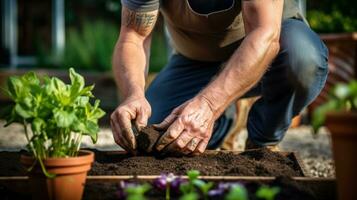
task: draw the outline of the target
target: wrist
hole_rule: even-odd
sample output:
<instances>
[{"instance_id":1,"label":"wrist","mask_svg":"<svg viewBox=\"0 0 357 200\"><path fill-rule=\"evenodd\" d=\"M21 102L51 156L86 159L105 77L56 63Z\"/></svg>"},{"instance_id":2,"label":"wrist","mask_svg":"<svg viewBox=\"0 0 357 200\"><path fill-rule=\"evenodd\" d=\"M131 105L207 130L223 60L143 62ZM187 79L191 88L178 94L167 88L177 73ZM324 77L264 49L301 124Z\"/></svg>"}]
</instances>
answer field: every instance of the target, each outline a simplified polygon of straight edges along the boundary
<instances>
[{"instance_id":1,"label":"wrist","mask_svg":"<svg viewBox=\"0 0 357 200\"><path fill-rule=\"evenodd\" d=\"M145 94L144 89L143 89L139 87L134 87L129 89L125 92L127 93L123 93L123 97L124 101L126 99L136 99L145 97Z\"/></svg>"},{"instance_id":2,"label":"wrist","mask_svg":"<svg viewBox=\"0 0 357 200\"><path fill-rule=\"evenodd\" d=\"M198 93L197 98L201 101L203 101L207 103L211 110L213 114L215 119L216 119L222 114L225 109L225 100L228 98L226 98L221 94L213 92L203 92L199 94Z\"/></svg>"}]
</instances>

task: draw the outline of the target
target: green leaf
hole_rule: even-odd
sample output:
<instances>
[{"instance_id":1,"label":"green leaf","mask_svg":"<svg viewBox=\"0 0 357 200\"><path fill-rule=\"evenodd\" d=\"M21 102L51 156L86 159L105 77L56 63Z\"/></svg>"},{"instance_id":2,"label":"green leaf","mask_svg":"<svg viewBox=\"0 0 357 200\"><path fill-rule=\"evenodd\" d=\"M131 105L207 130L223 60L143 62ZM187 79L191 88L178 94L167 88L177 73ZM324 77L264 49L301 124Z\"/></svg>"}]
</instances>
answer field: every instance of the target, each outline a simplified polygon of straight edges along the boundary
<instances>
[{"instance_id":1,"label":"green leaf","mask_svg":"<svg viewBox=\"0 0 357 200\"><path fill-rule=\"evenodd\" d=\"M40 83L40 81L36 74L33 72L29 72L27 73L20 78L23 80L24 84L25 83L28 85L39 85Z\"/></svg>"},{"instance_id":2,"label":"green leaf","mask_svg":"<svg viewBox=\"0 0 357 200\"><path fill-rule=\"evenodd\" d=\"M16 104L15 106L15 110L18 115L25 119L27 119L33 117L33 113L29 110L20 104Z\"/></svg>"},{"instance_id":3,"label":"green leaf","mask_svg":"<svg viewBox=\"0 0 357 200\"><path fill-rule=\"evenodd\" d=\"M79 96L79 98L78 96L76 100L78 105L78 106L83 107L85 107L88 102L89 104L89 97L85 96Z\"/></svg>"},{"instance_id":4,"label":"green leaf","mask_svg":"<svg viewBox=\"0 0 357 200\"><path fill-rule=\"evenodd\" d=\"M338 109L338 102L335 100L330 100L330 101L322 105L316 109L314 111L312 114L312 121L311 121L314 133L317 133L318 129L324 124L327 112L333 111L337 109Z\"/></svg>"},{"instance_id":5,"label":"green leaf","mask_svg":"<svg viewBox=\"0 0 357 200\"><path fill-rule=\"evenodd\" d=\"M71 98L75 98L80 95L80 93L83 88L85 84L84 82L84 78L82 76L75 72L76 71L72 68L70 68L69 73L70 71L71 88L70 87L71 95L70 93Z\"/></svg>"},{"instance_id":6,"label":"green leaf","mask_svg":"<svg viewBox=\"0 0 357 200\"><path fill-rule=\"evenodd\" d=\"M63 110L55 109L53 112L55 121L56 121L58 127L63 128L69 128L76 119L76 117L74 113L65 111Z\"/></svg>"},{"instance_id":7,"label":"green leaf","mask_svg":"<svg viewBox=\"0 0 357 200\"><path fill-rule=\"evenodd\" d=\"M185 194L181 197L180 196L180 200L198 200L198 196L199 198L198 194L191 192L193 193L189 193Z\"/></svg>"},{"instance_id":8,"label":"green leaf","mask_svg":"<svg viewBox=\"0 0 357 200\"><path fill-rule=\"evenodd\" d=\"M190 181L196 180L200 174L201 173L197 170L191 170L187 172L187 176L188 176Z\"/></svg>"},{"instance_id":9,"label":"green leaf","mask_svg":"<svg viewBox=\"0 0 357 200\"><path fill-rule=\"evenodd\" d=\"M22 82L21 81L19 77L13 76L14 77L9 77L7 82L8 92L9 96L14 100L16 101L16 99L20 96L23 86Z\"/></svg>"},{"instance_id":10,"label":"green leaf","mask_svg":"<svg viewBox=\"0 0 357 200\"><path fill-rule=\"evenodd\" d=\"M41 133L43 128L44 128L46 124L44 120L40 118L36 118L32 121L31 128L32 126L32 131L35 133Z\"/></svg>"},{"instance_id":11,"label":"green leaf","mask_svg":"<svg viewBox=\"0 0 357 200\"><path fill-rule=\"evenodd\" d=\"M81 91L79 95L83 96L94 97L91 91L94 89L94 85L92 85L90 86L84 87Z\"/></svg>"},{"instance_id":12,"label":"green leaf","mask_svg":"<svg viewBox=\"0 0 357 200\"><path fill-rule=\"evenodd\" d=\"M280 191L280 189L281 188L277 187L262 186L257 190L256 195L256 197L267 200L274 200L276 196Z\"/></svg>"},{"instance_id":13,"label":"green leaf","mask_svg":"<svg viewBox=\"0 0 357 200\"><path fill-rule=\"evenodd\" d=\"M98 138L99 126L95 123L91 121L87 120L89 121L86 121L84 125L85 125L85 132L82 133L85 135L89 135L91 137L92 141L95 144L96 143Z\"/></svg>"},{"instance_id":14,"label":"green leaf","mask_svg":"<svg viewBox=\"0 0 357 200\"><path fill-rule=\"evenodd\" d=\"M344 84L338 84L334 87L333 91L333 95L334 95L339 99L346 99L348 96L350 92L348 85Z\"/></svg>"},{"instance_id":15,"label":"green leaf","mask_svg":"<svg viewBox=\"0 0 357 200\"><path fill-rule=\"evenodd\" d=\"M231 187L229 193L226 195L225 200L248 200L248 195L247 191L245 187L241 185L236 185Z\"/></svg>"}]
</instances>

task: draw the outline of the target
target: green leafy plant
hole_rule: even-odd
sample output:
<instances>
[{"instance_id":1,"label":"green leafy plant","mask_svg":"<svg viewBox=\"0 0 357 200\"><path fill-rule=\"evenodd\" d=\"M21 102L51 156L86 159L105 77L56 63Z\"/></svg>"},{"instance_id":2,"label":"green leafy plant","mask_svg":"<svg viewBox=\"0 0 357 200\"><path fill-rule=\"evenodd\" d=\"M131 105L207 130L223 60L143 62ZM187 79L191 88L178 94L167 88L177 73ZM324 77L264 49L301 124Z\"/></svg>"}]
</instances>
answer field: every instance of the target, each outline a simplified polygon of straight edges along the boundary
<instances>
[{"instance_id":1,"label":"green leafy plant","mask_svg":"<svg viewBox=\"0 0 357 200\"><path fill-rule=\"evenodd\" d=\"M199 196L198 195L197 193L193 192L192 193L188 193L184 194L180 197L180 200L197 200Z\"/></svg>"},{"instance_id":2,"label":"green leafy plant","mask_svg":"<svg viewBox=\"0 0 357 200\"><path fill-rule=\"evenodd\" d=\"M225 197L225 200L248 200L248 193L246 189L243 185L235 185L231 187L228 193Z\"/></svg>"},{"instance_id":3,"label":"green leafy plant","mask_svg":"<svg viewBox=\"0 0 357 200\"><path fill-rule=\"evenodd\" d=\"M202 194L204 199L208 199L208 193L213 186L214 184L211 182L206 182L202 180L198 179L200 172L197 170L191 170L187 172L187 175L189 179L187 183L184 183L180 185L180 189L184 196L191 197L193 193L196 194L197 197L198 195L196 191L196 187Z\"/></svg>"},{"instance_id":4,"label":"green leafy plant","mask_svg":"<svg viewBox=\"0 0 357 200\"><path fill-rule=\"evenodd\" d=\"M280 191L280 188L278 187L271 187L263 185L264 186L262 186L257 190L255 196L256 194L256 197L261 199L268 200L274 200L276 196Z\"/></svg>"},{"instance_id":5,"label":"green leafy plant","mask_svg":"<svg viewBox=\"0 0 357 200\"><path fill-rule=\"evenodd\" d=\"M324 124L326 118L326 114L333 111L342 112L357 111L357 81L355 80L354 80L346 84L342 83L337 84L330 92L329 98L327 102L316 109L315 110L312 115L312 124L314 132L315 133L317 132L320 127Z\"/></svg>"},{"instance_id":6,"label":"green leafy plant","mask_svg":"<svg viewBox=\"0 0 357 200\"><path fill-rule=\"evenodd\" d=\"M151 189L151 186L147 183L144 184L132 186L128 186L125 190L125 191L127 195L126 199L129 200L145 200L145 193Z\"/></svg>"},{"instance_id":7,"label":"green leafy plant","mask_svg":"<svg viewBox=\"0 0 357 200\"><path fill-rule=\"evenodd\" d=\"M7 87L4 91L11 99L13 103L2 109L0 117L6 120L5 126L15 123L19 123L23 125L26 138L28 143L27 147L29 151L36 159L39 163L45 175L49 177L53 177L53 175L48 173L43 164L43 160L47 158L51 158L72 157L77 156L83 135L87 135L91 137L94 144L97 140L97 134L99 131L98 121L105 113L99 107L100 101L96 99L93 105L89 100L94 97L91 92L94 87L93 85L85 87L84 78L71 68L69 73L71 84L66 84L56 77L51 78L46 76L39 78L35 73L31 72L19 77L17 76L10 77L7 82Z\"/></svg>"}]
</instances>

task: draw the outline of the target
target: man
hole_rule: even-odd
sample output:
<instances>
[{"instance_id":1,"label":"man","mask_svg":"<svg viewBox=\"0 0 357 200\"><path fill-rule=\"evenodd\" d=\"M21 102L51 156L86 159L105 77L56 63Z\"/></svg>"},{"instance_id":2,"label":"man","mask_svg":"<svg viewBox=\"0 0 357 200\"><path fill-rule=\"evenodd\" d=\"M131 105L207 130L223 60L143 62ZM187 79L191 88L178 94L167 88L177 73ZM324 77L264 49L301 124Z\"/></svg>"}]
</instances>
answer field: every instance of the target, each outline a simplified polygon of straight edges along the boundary
<instances>
[{"instance_id":1,"label":"man","mask_svg":"<svg viewBox=\"0 0 357 200\"><path fill-rule=\"evenodd\" d=\"M317 96L325 83L327 75L327 49L317 35L309 28L293 0L122 0L122 24L119 38L113 56L113 70L123 101L111 116L111 122L115 142L128 151L135 152L136 146L131 121L135 121L136 126L141 127L151 124L157 124L156 128L166 130L156 145L156 150L187 154L199 154L204 152L206 148L218 148L232 123L232 119L226 110L230 103L239 98L251 96L261 96L254 104L249 114L247 126L248 132L248 148L256 148L276 145L281 141L293 118ZM148 67L150 52L151 33L160 10L170 33L175 51L168 63L144 93L145 77Z\"/></svg>"}]
</instances>

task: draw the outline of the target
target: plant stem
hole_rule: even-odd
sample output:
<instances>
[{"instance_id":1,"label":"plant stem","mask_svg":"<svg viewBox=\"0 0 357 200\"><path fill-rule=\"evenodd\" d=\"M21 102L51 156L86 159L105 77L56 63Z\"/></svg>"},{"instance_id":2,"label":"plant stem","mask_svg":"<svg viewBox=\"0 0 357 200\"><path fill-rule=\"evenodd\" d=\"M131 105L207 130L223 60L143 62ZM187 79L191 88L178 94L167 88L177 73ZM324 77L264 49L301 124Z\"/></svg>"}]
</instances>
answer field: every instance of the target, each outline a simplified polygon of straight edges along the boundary
<instances>
[{"instance_id":1,"label":"plant stem","mask_svg":"<svg viewBox=\"0 0 357 200\"><path fill-rule=\"evenodd\" d=\"M35 157L37 157L37 154L33 146L33 144L30 139L28 133L27 124L25 120L24 121L23 123L24 127L25 135L28 143L30 147L30 149Z\"/></svg>"},{"instance_id":2,"label":"plant stem","mask_svg":"<svg viewBox=\"0 0 357 200\"><path fill-rule=\"evenodd\" d=\"M166 184L166 198L164 199L169 200L170 200L170 184L168 181Z\"/></svg>"}]
</instances>

